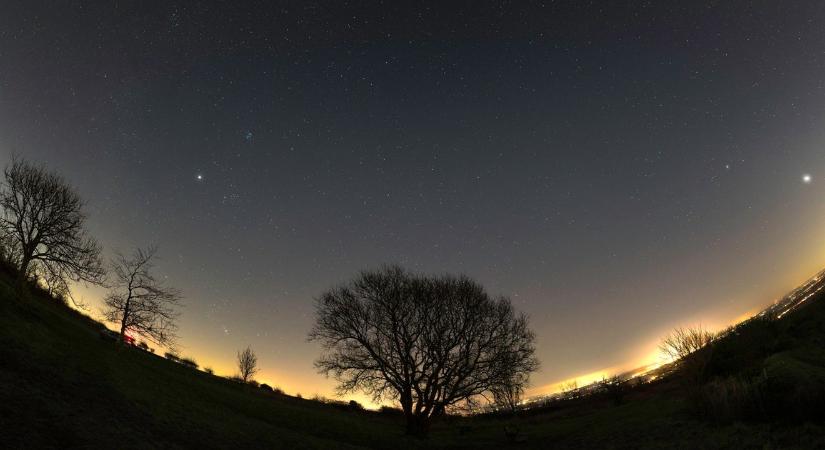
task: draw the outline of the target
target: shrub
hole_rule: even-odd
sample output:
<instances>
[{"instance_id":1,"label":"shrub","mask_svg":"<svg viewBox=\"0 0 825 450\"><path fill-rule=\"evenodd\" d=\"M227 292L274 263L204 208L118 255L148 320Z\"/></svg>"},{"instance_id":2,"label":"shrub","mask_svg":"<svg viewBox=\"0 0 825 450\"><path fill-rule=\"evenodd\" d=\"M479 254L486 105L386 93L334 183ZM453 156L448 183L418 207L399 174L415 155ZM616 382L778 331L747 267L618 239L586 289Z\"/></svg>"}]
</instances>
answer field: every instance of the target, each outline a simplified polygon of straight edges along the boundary
<instances>
[{"instance_id":1,"label":"shrub","mask_svg":"<svg viewBox=\"0 0 825 450\"><path fill-rule=\"evenodd\" d=\"M738 420L758 420L766 418L766 412L765 391L767 378L763 375L751 380L743 380L733 377L722 379L715 379L697 390L693 395L693 406L698 416L718 424L726 424Z\"/></svg>"},{"instance_id":2,"label":"shrub","mask_svg":"<svg viewBox=\"0 0 825 450\"><path fill-rule=\"evenodd\" d=\"M793 422L819 420L825 417L825 411L821 406L825 401L825 373L817 367L788 354L779 353L767 358L759 375L748 378L738 377L717 378L696 390L691 397L696 414L714 423L728 423L736 421L770 421Z\"/></svg>"},{"instance_id":3,"label":"shrub","mask_svg":"<svg viewBox=\"0 0 825 450\"><path fill-rule=\"evenodd\" d=\"M214 375L214 370L210 367L206 367L202 370L207 373L211 375Z\"/></svg>"},{"instance_id":4,"label":"shrub","mask_svg":"<svg viewBox=\"0 0 825 450\"><path fill-rule=\"evenodd\" d=\"M263 383L259 385L260 390L261 389L269 392L273 392L273 388L267 384L265 383Z\"/></svg>"},{"instance_id":5,"label":"shrub","mask_svg":"<svg viewBox=\"0 0 825 450\"><path fill-rule=\"evenodd\" d=\"M825 408L821 408L825 401L825 372L817 365L802 359L803 355L776 354L766 359L764 373L767 387L765 391L765 408L768 414L773 414L775 419L805 421L820 420L825 418ZM817 361L816 357L821 351L804 354L804 358L812 358L808 361Z\"/></svg>"},{"instance_id":6,"label":"shrub","mask_svg":"<svg viewBox=\"0 0 825 450\"><path fill-rule=\"evenodd\" d=\"M326 399L323 403L334 407L338 409L347 411L350 410L350 406L349 406L348 402L331 399Z\"/></svg>"},{"instance_id":7,"label":"shrub","mask_svg":"<svg viewBox=\"0 0 825 450\"><path fill-rule=\"evenodd\" d=\"M379 409L379 413L383 415L403 417L404 414L402 410L398 408L387 406L381 406Z\"/></svg>"},{"instance_id":8,"label":"shrub","mask_svg":"<svg viewBox=\"0 0 825 450\"><path fill-rule=\"evenodd\" d=\"M199 368L198 367L198 365L193 358L181 358L177 361L185 366L195 369Z\"/></svg>"},{"instance_id":9,"label":"shrub","mask_svg":"<svg viewBox=\"0 0 825 450\"><path fill-rule=\"evenodd\" d=\"M358 402L354 400L350 400L348 404L349 409L353 410L360 411L364 409L362 405Z\"/></svg>"},{"instance_id":10,"label":"shrub","mask_svg":"<svg viewBox=\"0 0 825 450\"><path fill-rule=\"evenodd\" d=\"M624 380L617 376L612 376L614 377L602 379L599 383L599 389L617 405L621 404L624 400L625 396L631 387L628 380Z\"/></svg>"},{"instance_id":11,"label":"shrub","mask_svg":"<svg viewBox=\"0 0 825 450\"><path fill-rule=\"evenodd\" d=\"M164 356L168 359L173 361L178 362L180 359L180 357L176 354L173 352L165 352Z\"/></svg>"},{"instance_id":12,"label":"shrub","mask_svg":"<svg viewBox=\"0 0 825 450\"><path fill-rule=\"evenodd\" d=\"M773 319L768 314L755 317L738 325L726 333L726 338L715 341L713 352L707 371L708 379L715 377L727 377L737 375L743 368L760 366L767 357L782 350L783 344L783 334L779 328L779 322Z\"/></svg>"}]
</instances>

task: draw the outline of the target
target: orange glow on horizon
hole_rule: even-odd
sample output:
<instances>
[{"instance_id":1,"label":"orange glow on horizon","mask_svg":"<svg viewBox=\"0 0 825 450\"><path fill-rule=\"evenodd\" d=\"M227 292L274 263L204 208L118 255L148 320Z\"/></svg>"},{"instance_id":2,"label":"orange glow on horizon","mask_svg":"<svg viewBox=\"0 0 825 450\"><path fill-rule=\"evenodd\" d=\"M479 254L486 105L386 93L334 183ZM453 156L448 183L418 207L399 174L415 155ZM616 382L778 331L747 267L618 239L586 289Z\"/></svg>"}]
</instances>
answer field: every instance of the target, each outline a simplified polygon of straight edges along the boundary
<instances>
[{"instance_id":1,"label":"orange glow on horizon","mask_svg":"<svg viewBox=\"0 0 825 450\"><path fill-rule=\"evenodd\" d=\"M304 372L311 369L311 363L305 368L291 368L276 369L270 366L269 361L263 361L259 352L260 371L256 377L256 381L278 388L288 395L301 394L303 398L312 398L318 396L330 399L347 401L353 399L370 409L377 409L383 405L360 393L354 393L339 397L334 392L335 381L314 373L310 378ZM639 356L626 363L600 369L533 387L527 390L525 397L543 396L561 392L564 385L575 381L579 388L612 376L634 371L630 376L639 375L669 362L661 353L658 347L661 338L659 338L638 347ZM180 352L178 356L194 358L201 370L211 368L216 376L228 377L236 375L235 355L215 354L203 343L197 342ZM710 331L718 332L729 326L738 324L754 316L771 303L771 301L757 307L750 307L747 311L729 319L716 318L704 315L703 320L688 320L681 324L685 326L700 324ZM89 311L78 310L111 328L111 324L105 322L101 316L98 303L102 297L100 289L81 286L73 286L73 294L80 296L79 300L88 304ZM811 278L813 270L806 270L807 276L787 277L797 281L785 290L790 291ZM161 356L169 349L155 347L155 354Z\"/></svg>"}]
</instances>

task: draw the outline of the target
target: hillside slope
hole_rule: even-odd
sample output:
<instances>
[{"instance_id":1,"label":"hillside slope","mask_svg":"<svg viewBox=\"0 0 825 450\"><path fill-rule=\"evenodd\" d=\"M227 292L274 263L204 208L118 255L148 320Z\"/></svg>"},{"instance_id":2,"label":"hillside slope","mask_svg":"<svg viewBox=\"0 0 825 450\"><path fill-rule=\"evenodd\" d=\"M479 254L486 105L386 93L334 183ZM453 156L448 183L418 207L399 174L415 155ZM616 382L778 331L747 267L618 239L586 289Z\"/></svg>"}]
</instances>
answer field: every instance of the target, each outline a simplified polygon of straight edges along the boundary
<instances>
[{"instance_id":1,"label":"hillside slope","mask_svg":"<svg viewBox=\"0 0 825 450\"><path fill-rule=\"evenodd\" d=\"M316 402L272 394L198 371L134 348L124 348L100 338L96 324L66 307L49 299L37 297L24 301L16 298L6 275L0 278L0 439L3 448L79 447L118 448L198 447L207 448L271 448L388 447L403 443L402 430L395 421L373 414L341 411Z\"/></svg>"},{"instance_id":2,"label":"hillside slope","mask_svg":"<svg viewBox=\"0 0 825 450\"><path fill-rule=\"evenodd\" d=\"M712 421L697 415L693 394L686 391L677 376L636 388L619 405L601 396L540 410L525 411L517 417L451 418L436 425L427 440L406 438L399 418L368 412L349 411L312 401L272 394L207 374L139 350L120 347L99 337L99 324L38 293L25 300L16 297L9 274L0 274L0 442L3 448L502 448L737 448L825 448L825 430L818 414L825 377L825 302L821 292L778 321L751 321L732 331L716 345L711 372L716 379L760 382L761 410L710 411ZM504 433L505 427L517 428L527 442L510 443ZM764 412L764 406L778 409Z\"/></svg>"}]
</instances>

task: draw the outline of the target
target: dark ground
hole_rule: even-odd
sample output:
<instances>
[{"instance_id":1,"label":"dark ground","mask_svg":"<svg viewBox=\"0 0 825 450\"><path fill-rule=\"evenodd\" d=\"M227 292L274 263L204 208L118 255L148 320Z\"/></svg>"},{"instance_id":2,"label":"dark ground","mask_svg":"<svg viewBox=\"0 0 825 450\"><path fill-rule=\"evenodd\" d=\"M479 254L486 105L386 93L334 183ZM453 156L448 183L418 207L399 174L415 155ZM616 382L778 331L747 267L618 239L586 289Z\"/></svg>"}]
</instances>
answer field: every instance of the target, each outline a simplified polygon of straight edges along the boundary
<instances>
[{"instance_id":1,"label":"dark ground","mask_svg":"<svg viewBox=\"0 0 825 450\"><path fill-rule=\"evenodd\" d=\"M562 403L540 411L527 411L516 417L448 418L436 424L426 440L405 437L403 422L393 415L353 410L263 391L199 371L134 348L123 348L99 337L100 325L37 291L24 298L16 295L12 276L0 273L0 443L2 448L499 448L503 447L524 448L825 448L823 387L825 383L825 298L813 298L803 307L779 321L753 321L734 331L715 346L707 385L689 388L678 376L636 388L619 404L600 396ZM527 442L510 443L504 433L505 426L516 427Z\"/></svg>"}]
</instances>

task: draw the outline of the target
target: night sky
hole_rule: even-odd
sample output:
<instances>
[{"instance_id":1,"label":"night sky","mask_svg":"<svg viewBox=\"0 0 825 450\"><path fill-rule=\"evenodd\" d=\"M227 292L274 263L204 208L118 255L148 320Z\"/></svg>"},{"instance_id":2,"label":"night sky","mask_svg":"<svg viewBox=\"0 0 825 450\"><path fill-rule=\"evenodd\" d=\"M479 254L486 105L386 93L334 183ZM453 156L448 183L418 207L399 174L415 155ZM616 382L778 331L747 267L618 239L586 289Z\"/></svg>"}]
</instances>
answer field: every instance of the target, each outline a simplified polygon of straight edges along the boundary
<instances>
[{"instance_id":1,"label":"night sky","mask_svg":"<svg viewBox=\"0 0 825 450\"><path fill-rule=\"evenodd\" d=\"M543 369L532 378L535 394L566 378L655 362L657 340L674 326L701 323L716 330L766 304L825 265L825 3L819 1L767 2L617 2L500 2L495 8L465 1L458 7L328 2L68 2L0 1L0 157L5 164L14 153L59 171L86 198L90 229L111 256L114 250L159 244L159 271L187 297L181 325L181 353L222 374L232 374L236 350L251 344L263 366L259 379L292 393L330 395L335 382L315 373L312 364L321 351L305 337L313 322L313 298L361 270L393 262L424 273L466 273L531 316ZM103 290L77 288L97 317Z\"/></svg>"}]
</instances>

